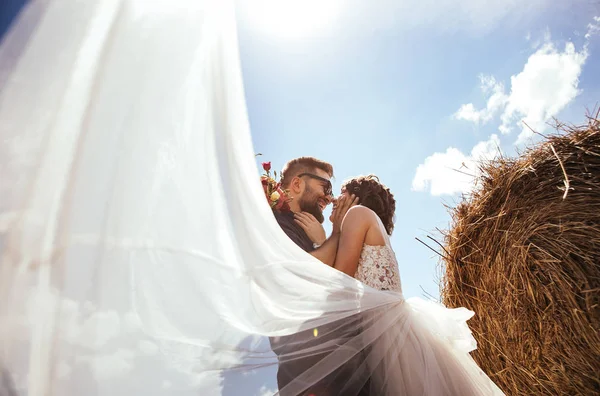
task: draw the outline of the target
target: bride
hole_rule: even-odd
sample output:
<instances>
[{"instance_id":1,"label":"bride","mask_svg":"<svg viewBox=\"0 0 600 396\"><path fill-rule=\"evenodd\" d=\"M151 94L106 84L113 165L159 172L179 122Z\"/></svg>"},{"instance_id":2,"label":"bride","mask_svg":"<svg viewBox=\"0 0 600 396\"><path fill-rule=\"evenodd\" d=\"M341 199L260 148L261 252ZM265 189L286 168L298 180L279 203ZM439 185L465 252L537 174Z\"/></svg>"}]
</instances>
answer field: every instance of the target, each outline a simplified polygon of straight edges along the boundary
<instances>
[{"instance_id":1,"label":"bride","mask_svg":"<svg viewBox=\"0 0 600 396\"><path fill-rule=\"evenodd\" d=\"M451 310L417 299L403 299L388 236L393 210L378 212L377 197L388 192L373 179L359 179L345 188L363 194L361 204L346 217L339 256L332 269L297 247L278 227L255 180L258 176L247 117L238 54L233 1L223 0L100 0L92 2L30 1L0 46L0 376L0 394L21 395L253 395L273 393L277 360L267 339L310 331L319 342L289 349L283 358L293 360L308 355L327 355L288 384L281 394L300 394L357 356L365 356L339 395L350 395L367 383L374 394L464 395L500 393L467 354L474 346L465 321L471 314L463 309Z\"/></svg>"}]
</instances>

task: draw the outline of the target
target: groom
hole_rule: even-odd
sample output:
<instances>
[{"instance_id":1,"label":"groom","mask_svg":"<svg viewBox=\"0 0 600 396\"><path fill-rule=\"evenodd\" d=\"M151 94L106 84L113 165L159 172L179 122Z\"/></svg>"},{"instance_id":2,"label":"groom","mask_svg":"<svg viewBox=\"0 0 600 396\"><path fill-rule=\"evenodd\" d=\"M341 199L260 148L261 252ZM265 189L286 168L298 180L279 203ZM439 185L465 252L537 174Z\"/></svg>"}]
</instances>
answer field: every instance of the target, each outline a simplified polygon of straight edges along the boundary
<instances>
[{"instance_id":1,"label":"groom","mask_svg":"<svg viewBox=\"0 0 600 396\"><path fill-rule=\"evenodd\" d=\"M287 162L281 172L281 182L282 188L288 191L291 199L289 203L291 211L273 211L276 219L283 231L301 248L331 267L334 263L339 239L339 224L336 224L331 236L323 242L320 246L313 242L296 220L300 213L308 214L321 225L324 220L323 210L333 201L331 178L333 175L333 168L331 164L312 157L300 157Z\"/></svg>"},{"instance_id":2,"label":"groom","mask_svg":"<svg viewBox=\"0 0 600 396\"><path fill-rule=\"evenodd\" d=\"M331 164L312 157L300 157L287 162L282 170L281 177L282 188L286 189L292 199L289 204L291 211L280 212L275 210L274 215L279 225L289 238L301 248L331 267L335 260L340 235L341 221L353 202L341 200L336 203L336 209L332 216L332 234L320 245L315 244L296 220L300 216L305 221L308 215L312 226L322 228L321 224L324 220L323 210L333 201L331 178L333 177L333 168ZM298 350L312 348L328 340L315 338L312 331L306 331L288 336L270 338L272 349L279 359L277 378L279 391L301 374L312 367L327 355L329 351L305 357L286 360L286 356ZM356 374L356 369L360 364L360 354L306 390L302 395L341 396L340 391L351 377ZM333 337L339 336L335 330L341 324L331 323L329 332L325 325L321 327L320 332ZM361 396L368 395L368 381L361 391L354 394ZM283 392L281 396L295 396Z\"/></svg>"}]
</instances>

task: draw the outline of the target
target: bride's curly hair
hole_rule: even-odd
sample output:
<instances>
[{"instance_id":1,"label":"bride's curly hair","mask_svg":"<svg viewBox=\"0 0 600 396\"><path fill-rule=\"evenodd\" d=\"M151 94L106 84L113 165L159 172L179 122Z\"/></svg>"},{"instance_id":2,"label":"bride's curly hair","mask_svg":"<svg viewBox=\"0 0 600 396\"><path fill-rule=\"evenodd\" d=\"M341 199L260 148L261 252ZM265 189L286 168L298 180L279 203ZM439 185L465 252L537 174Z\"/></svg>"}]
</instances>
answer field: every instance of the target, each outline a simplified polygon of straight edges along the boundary
<instances>
[{"instance_id":1,"label":"bride's curly hair","mask_svg":"<svg viewBox=\"0 0 600 396\"><path fill-rule=\"evenodd\" d=\"M354 195L359 198L359 204L369 208L379 216L389 236L392 234L394 227L396 202L393 195L389 189L379 181L378 177L374 175L368 175L354 178L347 181L342 185L342 190Z\"/></svg>"}]
</instances>

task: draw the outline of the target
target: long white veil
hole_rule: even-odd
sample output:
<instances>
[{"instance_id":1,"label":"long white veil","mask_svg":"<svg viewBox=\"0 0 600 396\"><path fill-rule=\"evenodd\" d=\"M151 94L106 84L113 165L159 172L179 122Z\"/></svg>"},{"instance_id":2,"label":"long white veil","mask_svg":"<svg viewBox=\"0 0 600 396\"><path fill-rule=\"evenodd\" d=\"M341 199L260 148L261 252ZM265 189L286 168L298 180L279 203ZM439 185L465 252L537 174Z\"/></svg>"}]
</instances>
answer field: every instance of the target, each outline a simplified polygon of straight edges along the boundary
<instances>
[{"instance_id":1,"label":"long white veil","mask_svg":"<svg viewBox=\"0 0 600 396\"><path fill-rule=\"evenodd\" d=\"M281 344L289 348L278 359L289 361L328 353L315 367L302 369L280 393L297 395L378 343L388 349L377 360L402 349L397 336L407 330L398 323L404 301L400 294L376 291L323 264L296 247L279 228L266 204L258 179L244 101L232 1L226 0L124 0L68 1L33 1L24 11L0 48L0 395L132 395L203 394L257 395L277 391L275 375L279 363L270 343L295 333L312 334L312 344L290 340ZM363 362L350 379L349 396L365 382L374 369Z\"/></svg>"}]
</instances>

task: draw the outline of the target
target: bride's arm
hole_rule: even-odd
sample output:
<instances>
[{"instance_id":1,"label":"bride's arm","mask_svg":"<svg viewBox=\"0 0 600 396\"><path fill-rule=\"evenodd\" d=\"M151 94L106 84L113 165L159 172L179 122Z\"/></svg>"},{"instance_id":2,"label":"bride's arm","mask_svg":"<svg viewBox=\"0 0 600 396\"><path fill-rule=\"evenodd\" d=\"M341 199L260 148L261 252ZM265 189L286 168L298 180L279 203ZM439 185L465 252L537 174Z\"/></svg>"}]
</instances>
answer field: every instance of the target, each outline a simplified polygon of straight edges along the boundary
<instances>
[{"instance_id":1,"label":"bride's arm","mask_svg":"<svg viewBox=\"0 0 600 396\"><path fill-rule=\"evenodd\" d=\"M326 265L333 266L338 246L339 239L340 233L333 233L330 237L326 239L324 243L318 248L309 253Z\"/></svg>"},{"instance_id":2,"label":"bride's arm","mask_svg":"<svg viewBox=\"0 0 600 396\"><path fill-rule=\"evenodd\" d=\"M357 206L349 210L342 223L342 231L340 235L340 241L338 245L338 249L335 260L334 267L350 276L354 277L358 268L358 264L365 239L370 226L369 209L359 206Z\"/></svg>"}]
</instances>

